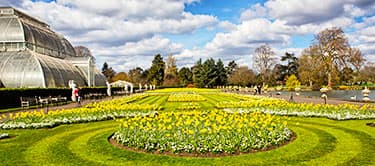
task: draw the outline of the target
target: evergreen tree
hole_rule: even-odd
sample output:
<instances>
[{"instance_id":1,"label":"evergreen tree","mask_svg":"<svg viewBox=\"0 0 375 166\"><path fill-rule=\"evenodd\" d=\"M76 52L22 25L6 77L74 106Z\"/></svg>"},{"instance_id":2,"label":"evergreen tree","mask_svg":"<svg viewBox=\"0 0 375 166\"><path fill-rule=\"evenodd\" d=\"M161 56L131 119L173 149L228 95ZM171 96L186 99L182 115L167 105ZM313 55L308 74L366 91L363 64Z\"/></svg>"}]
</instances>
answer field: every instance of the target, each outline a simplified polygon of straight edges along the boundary
<instances>
[{"instance_id":1,"label":"evergreen tree","mask_svg":"<svg viewBox=\"0 0 375 166\"><path fill-rule=\"evenodd\" d=\"M147 80L150 81L148 82L156 85L161 85L163 82L164 78L165 62L164 63L162 56L160 54L156 54L158 55L155 55L153 62L152 60L152 65L147 76Z\"/></svg>"},{"instance_id":2,"label":"evergreen tree","mask_svg":"<svg viewBox=\"0 0 375 166\"><path fill-rule=\"evenodd\" d=\"M219 59L216 64L216 71L217 75L216 84L215 86L220 86L225 85L227 84L227 80L228 78L227 73L224 66L223 62Z\"/></svg>"},{"instance_id":3,"label":"evergreen tree","mask_svg":"<svg viewBox=\"0 0 375 166\"><path fill-rule=\"evenodd\" d=\"M286 52L284 56L281 57L281 61L286 61L287 63L286 65L282 65L282 70L281 75L282 73L282 78L284 78L293 74L296 75L298 75L298 58L292 53L290 53Z\"/></svg>"},{"instance_id":4,"label":"evergreen tree","mask_svg":"<svg viewBox=\"0 0 375 166\"><path fill-rule=\"evenodd\" d=\"M217 76L217 71L215 63L215 60L212 58L208 58L203 64L202 78L204 83L204 87L214 87L216 85L216 81L218 77Z\"/></svg>"},{"instance_id":5,"label":"evergreen tree","mask_svg":"<svg viewBox=\"0 0 375 166\"><path fill-rule=\"evenodd\" d=\"M183 86L189 85L188 84L193 82L193 74L191 70L187 67L184 67L180 69L178 73L179 80L180 80Z\"/></svg>"},{"instance_id":6,"label":"evergreen tree","mask_svg":"<svg viewBox=\"0 0 375 166\"><path fill-rule=\"evenodd\" d=\"M229 62L227 68L226 66L226 70L228 77L234 73L236 68L237 68L237 65L234 60Z\"/></svg>"},{"instance_id":7,"label":"evergreen tree","mask_svg":"<svg viewBox=\"0 0 375 166\"><path fill-rule=\"evenodd\" d=\"M104 62L102 69L102 72L105 77L106 77L109 82L112 82L112 78L114 77L116 73L112 68L113 67L108 67L110 66L106 63L108 62Z\"/></svg>"},{"instance_id":8,"label":"evergreen tree","mask_svg":"<svg viewBox=\"0 0 375 166\"><path fill-rule=\"evenodd\" d=\"M193 67L192 72L193 70L193 81L196 87L204 87L205 85L203 78L203 68L202 59L199 59Z\"/></svg>"}]
</instances>

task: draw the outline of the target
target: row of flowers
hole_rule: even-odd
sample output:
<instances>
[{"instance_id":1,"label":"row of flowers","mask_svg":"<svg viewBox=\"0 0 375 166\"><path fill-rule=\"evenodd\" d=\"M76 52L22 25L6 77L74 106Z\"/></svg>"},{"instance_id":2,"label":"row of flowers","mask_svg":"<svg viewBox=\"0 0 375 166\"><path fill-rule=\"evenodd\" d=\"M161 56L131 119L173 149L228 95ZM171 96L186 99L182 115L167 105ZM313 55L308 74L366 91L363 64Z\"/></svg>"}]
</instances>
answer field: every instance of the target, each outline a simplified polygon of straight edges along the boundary
<instances>
[{"instance_id":1,"label":"row of flowers","mask_svg":"<svg viewBox=\"0 0 375 166\"><path fill-rule=\"evenodd\" d=\"M200 103L196 103L190 102L192 103L184 103L178 107L177 106L177 110L196 110L201 108L202 107L198 104Z\"/></svg>"},{"instance_id":2,"label":"row of flowers","mask_svg":"<svg viewBox=\"0 0 375 166\"><path fill-rule=\"evenodd\" d=\"M84 115L86 116L81 115L71 116L59 117L51 118L47 118L40 122L20 121L14 122L16 121L11 121L11 120L4 123L0 123L0 129L26 129L31 128L35 129L42 128L50 128L63 124L83 123L101 121L127 117L144 116L148 116L151 114L157 113L155 112L142 112L136 111L134 112L115 112L107 114L97 115Z\"/></svg>"},{"instance_id":3,"label":"row of flowers","mask_svg":"<svg viewBox=\"0 0 375 166\"><path fill-rule=\"evenodd\" d=\"M230 113L219 110L214 110L210 111L203 111L167 112L163 112L146 117L144 116L128 117L120 120L121 124L120 129L111 137L119 143L125 146L147 151L153 151L179 153L197 153L201 154L208 153L224 153L247 152L254 150L264 149L272 146L276 146L282 144L291 139L292 132L286 127L287 123L278 118L271 115L258 112L248 113Z\"/></svg>"},{"instance_id":4,"label":"row of flowers","mask_svg":"<svg viewBox=\"0 0 375 166\"><path fill-rule=\"evenodd\" d=\"M196 92L198 93L203 92L218 92L218 90L216 89L212 89L196 88L168 88L164 89L158 89L150 91L147 91L147 93L149 92L154 93L152 92L163 93L172 93L189 92L187 93Z\"/></svg>"},{"instance_id":5,"label":"row of flowers","mask_svg":"<svg viewBox=\"0 0 375 166\"><path fill-rule=\"evenodd\" d=\"M262 99L251 100L249 99L244 101L234 102L222 102L215 104L216 108L229 110L240 111L254 111L254 110L277 115L305 116L306 117L324 117L332 119L340 120L357 119L371 119L375 118L375 107L371 105L367 104L361 106L357 105L344 104L340 105L316 104L295 103L291 103L284 100L262 97ZM236 108L234 109L227 109L229 108ZM242 109L236 109L240 107Z\"/></svg>"},{"instance_id":6,"label":"row of flowers","mask_svg":"<svg viewBox=\"0 0 375 166\"><path fill-rule=\"evenodd\" d=\"M9 134L7 133L1 133L0 136L0 141L2 139L9 138Z\"/></svg>"},{"instance_id":7,"label":"row of flowers","mask_svg":"<svg viewBox=\"0 0 375 166\"><path fill-rule=\"evenodd\" d=\"M107 120L110 119L121 118L130 116L142 116L147 115L151 112L155 112L163 109L159 105L141 104L129 103L129 101L134 101L134 99L139 99L139 97L145 97L142 95L135 95L133 96L127 97L110 101L107 101L99 103L94 103L82 108L65 109L53 111L46 113L43 109L39 111L27 112L19 112L14 114L10 114L8 118L4 115L0 117L0 121L5 121L2 123L0 123L0 129L28 128L35 128L52 127L61 124L78 123Z\"/></svg>"},{"instance_id":8,"label":"row of flowers","mask_svg":"<svg viewBox=\"0 0 375 166\"><path fill-rule=\"evenodd\" d=\"M140 94L136 94L129 96L115 99L99 102L94 102L86 105L85 107L87 108L91 108L104 107L114 105L123 105L128 104L137 100L143 99L147 97L156 94L152 94L142 93Z\"/></svg>"},{"instance_id":9,"label":"row of flowers","mask_svg":"<svg viewBox=\"0 0 375 166\"><path fill-rule=\"evenodd\" d=\"M195 102L204 101L207 99L202 96L198 94L194 93L173 93L171 94L170 94L167 100L167 101L172 102Z\"/></svg>"},{"instance_id":10,"label":"row of flowers","mask_svg":"<svg viewBox=\"0 0 375 166\"><path fill-rule=\"evenodd\" d=\"M262 101L266 100L269 101L279 101L280 99L269 97L254 95L248 95L232 93L219 93L217 94L223 97L230 98L234 98L238 99L242 101L259 101L257 100Z\"/></svg>"}]
</instances>

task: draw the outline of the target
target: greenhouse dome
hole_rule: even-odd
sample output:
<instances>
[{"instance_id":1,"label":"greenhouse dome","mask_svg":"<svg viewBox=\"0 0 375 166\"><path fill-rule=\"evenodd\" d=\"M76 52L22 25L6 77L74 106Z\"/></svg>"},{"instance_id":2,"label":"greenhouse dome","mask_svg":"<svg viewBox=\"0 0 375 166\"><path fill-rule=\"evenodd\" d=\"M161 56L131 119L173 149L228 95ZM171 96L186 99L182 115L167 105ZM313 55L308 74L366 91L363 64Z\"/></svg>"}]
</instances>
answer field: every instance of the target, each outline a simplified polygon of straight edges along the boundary
<instances>
[{"instance_id":1,"label":"greenhouse dome","mask_svg":"<svg viewBox=\"0 0 375 166\"><path fill-rule=\"evenodd\" d=\"M48 25L11 7L0 7L0 81L2 86L14 88L23 87L67 87L69 80L73 80L80 86L104 86L106 79L95 66L95 59L92 57L78 57L73 47L67 39L51 30Z\"/></svg>"}]
</instances>

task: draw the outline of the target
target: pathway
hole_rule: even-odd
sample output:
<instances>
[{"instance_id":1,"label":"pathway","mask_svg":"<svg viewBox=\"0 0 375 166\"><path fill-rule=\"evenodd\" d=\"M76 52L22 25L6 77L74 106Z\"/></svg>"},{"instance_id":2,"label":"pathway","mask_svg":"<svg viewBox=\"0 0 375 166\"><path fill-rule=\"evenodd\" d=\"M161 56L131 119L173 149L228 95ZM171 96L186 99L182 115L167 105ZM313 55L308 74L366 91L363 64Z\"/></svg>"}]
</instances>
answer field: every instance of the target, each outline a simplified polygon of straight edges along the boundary
<instances>
[{"instance_id":1,"label":"pathway","mask_svg":"<svg viewBox=\"0 0 375 166\"><path fill-rule=\"evenodd\" d=\"M299 103L305 103L320 104L324 104L324 100L321 98L313 97L297 96L295 95L293 96L294 102ZM331 104L335 105L340 104L346 104L363 105L367 103L363 102L349 101L332 98L328 98L327 100L327 104ZM289 102L290 96L289 92L288 94L278 95L273 95L272 97L288 100ZM368 103L368 104L375 105L375 104L373 101L372 103Z\"/></svg>"}]
</instances>

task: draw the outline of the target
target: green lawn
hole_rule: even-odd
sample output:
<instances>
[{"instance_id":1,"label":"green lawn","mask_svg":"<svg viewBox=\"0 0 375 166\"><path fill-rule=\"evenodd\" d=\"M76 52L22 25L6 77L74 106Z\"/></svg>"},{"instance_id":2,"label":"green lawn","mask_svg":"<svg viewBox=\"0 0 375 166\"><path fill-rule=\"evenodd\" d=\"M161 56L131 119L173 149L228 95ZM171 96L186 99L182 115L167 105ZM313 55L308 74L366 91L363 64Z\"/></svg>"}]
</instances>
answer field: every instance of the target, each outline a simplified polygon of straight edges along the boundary
<instances>
[{"instance_id":1,"label":"green lawn","mask_svg":"<svg viewBox=\"0 0 375 166\"><path fill-rule=\"evenodd\" d=\"M128 151L115 147L108 143L108 139L115 131L119 129L119 122L114 120L79 124L61 125L51 129L30 129L0 130L0 133L8 133L12 138L0 140L0 157L1 165L375 165L375 128L366 126L366 123L374 122L374 120L353 120L339 121L322 118L284 117L288 122L288 126L295 133L296 138L293 142L273 150L242 155L211 158L176 157L163 155L148 154L140 152L134 152ZM163 111L175 111L174 109L184 102L167 102L168 94L167 94L153 95L133 102L141 104L158 104L164 107ZM212 109L215 103L222 101L238 101L239 99L216 96L212 91L209 93L197 92L207 99L199 103L202 109Z\"/></svg>"}]
</instances>

